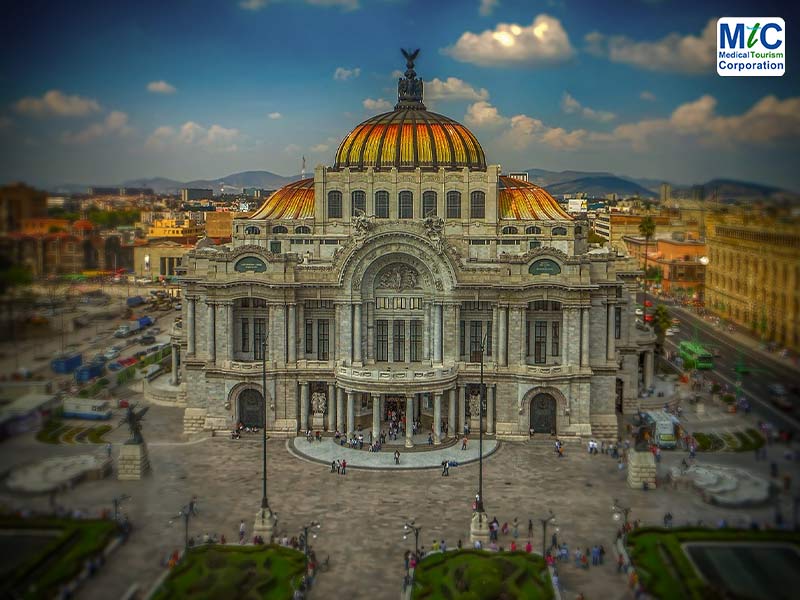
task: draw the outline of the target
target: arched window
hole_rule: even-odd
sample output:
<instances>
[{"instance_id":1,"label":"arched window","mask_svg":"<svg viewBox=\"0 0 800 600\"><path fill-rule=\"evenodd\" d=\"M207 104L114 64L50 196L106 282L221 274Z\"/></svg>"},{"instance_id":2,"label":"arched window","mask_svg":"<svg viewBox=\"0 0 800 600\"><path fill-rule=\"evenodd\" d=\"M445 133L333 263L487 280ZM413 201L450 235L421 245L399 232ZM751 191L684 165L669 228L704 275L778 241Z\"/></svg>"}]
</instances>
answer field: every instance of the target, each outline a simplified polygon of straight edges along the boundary
<instances>
[{"instance_id":1,"label":"arched window","mask_svg":"<svg viewBox=\"0 0 800 600\"><path fill-rule=\"evenodd\" d=\"M260 234L260 228L256 226L249 226L245 228L245 234L250 235L256 235Z\"/></svg>"},{"instance_id":2,"label":"arched window","mask_svg":"<svg viewBox=\"0 0 800 600\"><path fill-rule=\"evenodd\" d=\"M567 234L567 232L566 228L562 227L554 227L552 230L552 235L555 236L563 236Z\"/></svg>"},{"instance_id":3,"label":"arched window","mask_svg":"<svg viewBox=\"0 0 800 600\"><path fill-rule=\"evenodd\" d=\"M375 194L375 218L389 218L389 193L386 191L377 191Z\"/></svg>"},{"instance_id":4,"label":"arched window","mask_svg":"<svg viewBox=\"0 0 800 600\"><path fill-rule=\"evenodd\" d=\"M339 191L330 191L328 194L328 206L327 215L329 219L342 219L342 193Z\"/></svg>"},{"instance_id":5,"label":"arched window","mask_svg":"<svg viewBox=\"0 0 800 600\"><path fill-rule=\"evenodd\" d=\"M277 234L283 234L288 233L288 229L284 226L279 226L272 227L272 233Z\"/></svg>"},{"instance_id":6,"label":"arched window","mask_svg":"<svg viewBox=\"0 0 800 600\"><path fill-rule=\"evenodd\" d=\"M413 193L410 191L401 191L399 194L398 217L402 219L408 219L413 218Z\"/></svg>"},{"instance_id":7,"label":"arched window","mask_svg":"<svg viewBox=\"0 0 800 600\"><path fill-rule=\"evenodd\" d=\"M366 193L361 190L356 190L351 193L352 215L354 216L358 213L355 211L361 211L366 214Z\"/></svg>"},{"instance_id":8,"label":"arched window","mask_svg":"<svg viewBox=\"0 0 800 600\"><path fill-rule=\"evenodd\" d=\"M435 191L425 191L422 195L422 212L421 217L424 218L437 215L437 195Z\"/></svg>"},{"instance_id":9,"label":"arched window","mask_svg":"<svg viewBox=\"0 0 800 600\"><path fill-rule=\"evenodd\" d=\"M298 234L309 234L311 233L311 229L309 227L305 226L299 226L295 228L295 233Z\"/></svg>"},{"instance_id":10,"label":"arched window","mask_svg":"<svg viewBox=\"0 0 800 600\"><path fill-rule=\"evenodd\" d=\"M541 234L542 232L541 228L537 226L530 226L526 228L525 233L529 235L536 234Z\"/></svg>"},{"instance_id":11,"label":"arched window","mask_svg":"<svg viewBox=\"0 0 800 600\"><path fill-rule=\"evenodd\" d=\"M502 234L507 235L514 235L518 233L518 231L516 227L512 226L507 226L502 229Z\"/></svg>"},{"instance_id":12,"label":"arched window","mask_svg":"<svg viewBox=\"0 0 800 600\"><path fill-rule=\"evenodd\" d=\"M448 191L446 197L446 218L451 219L461 219L461 194L457 191Z\"/></svg>"},{"instance_id":13,"label":"arched window","mask_svg":"<svg viewBox=\"0 0 800 600\"><path fill-rule=\"evenodd\" d=\"M470 198L470 219L485 219L485 193L482 191L472 191Z\"/></svg>"}]
</instances>

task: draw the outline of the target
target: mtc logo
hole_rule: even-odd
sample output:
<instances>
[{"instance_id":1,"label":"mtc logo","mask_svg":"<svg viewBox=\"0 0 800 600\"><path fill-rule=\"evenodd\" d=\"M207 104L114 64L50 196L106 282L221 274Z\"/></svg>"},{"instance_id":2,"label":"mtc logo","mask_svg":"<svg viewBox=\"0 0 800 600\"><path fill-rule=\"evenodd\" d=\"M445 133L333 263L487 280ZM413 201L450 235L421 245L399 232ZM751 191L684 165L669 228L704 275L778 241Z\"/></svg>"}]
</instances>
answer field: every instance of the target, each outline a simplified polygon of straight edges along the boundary
<instances>
[{"instance_id":1,"label":"mtc logo","mask_svg":"<svg viewBox=\"0 0 800 600\"><path fill-rule=\"evenodd\" d=\"M720 45L720 50L729 49L752 49L758 42L765 50L774 50L780 47L784 41L784 23L782 19L776 19L769 22L764 22L757 19L748 19L737 22L723 22L727 20L720 19L718 37Z\"/></svg>"}]
</instances>

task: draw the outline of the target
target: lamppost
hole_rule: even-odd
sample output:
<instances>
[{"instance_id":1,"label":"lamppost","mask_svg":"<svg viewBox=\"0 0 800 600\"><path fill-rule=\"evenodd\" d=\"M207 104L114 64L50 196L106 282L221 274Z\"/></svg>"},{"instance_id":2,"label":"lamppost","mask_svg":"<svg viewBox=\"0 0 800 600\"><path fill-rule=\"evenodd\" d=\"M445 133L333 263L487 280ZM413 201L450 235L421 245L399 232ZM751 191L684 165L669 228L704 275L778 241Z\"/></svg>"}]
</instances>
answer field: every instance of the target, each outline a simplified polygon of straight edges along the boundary
<instances>
[{"instance_id":1,"label":"lamppost","mask_svg":"<svg viewBox=\"0 0 800 600\"><path fill-rule=\"evenodd\" d=\"M403 538L405 541L408 537L409 533L413 531L415 539L415 556L419 556L419 534L422 528L421 526L416 526L414 519L406 522L404 526L404 531Z\"/></svg>"},{"instance_id":2,"label":"lamppost","mask_svg":"<svg viewBox=\"0 0 800 600\"><path fill-rule=\"evenodd\" d=\"M189 543L189 521L193 513L193 503L191 502L183 507L179 513L178 512L178 517L182 517L184 521L185 533L185 550L188 551Z\"/></svg>"},{"instance_id":3,"label":"lamppost","mask_svg":"<svg viewBox=\"0 0 800 600\"><path fill-rule=\"evenodd\" d=\"M479 471L478 492L476 496L475 507L473 513L470 531L471 542L479 541L482 544L486 543L489 537L488 526L484 508L483 483L483 421L484 413L483 409L486 398L486 388L484 382L484 352L486 337L485 335L480 342L479 350L477 352L480 364L480 390L479 413ZM470 358L474 361L475 355Z\"/></svg>"},{"instance_id":4,"label":"lamppost","mask_svg":"<svg viewBox=\"0 0 800 600\"><path fill-rule=\"evenodd\" d=\"M317 536L316 530L317 532L321 527L321 523L317 521L312 521L302 526L303 532L303 538L304 552L306 560L306 567L308 570L309 554L310 545L309 542L309 530L313 531L312 532L312 536L315 540Z\"/></svg>"},{"instance_id":5,"label":"lamppost","mask_svg":"<svg viewBox=\"0 0 800 600\"><path fill-rule=\"evenodd\" d=\"M262 493L261 506L256 518L254 529L254 535L258 534L269 543L272 541L275 517L270 508L268 503L267 492L267 449L266 445L267 439L266 429L267 423L266 380L266 362L267 344L266 339L262 339L261 345L262 363L262 391L263 413L262 436Z\"/></svg>"},{"instance_id":6,"label":"lamppost","mask_svg":"<svg viewBox=\"0 0 800 600\"><path fill-rule=\"evenodd\" d=\"M546 541L547 527L549 523L556 524L556 518L551 509L548 516L543 518L538 518L542 526L542 557L544 558L546 550Z\"/></svg>"},{"instance_id":7,"label":"lamppost","mask_svg":"<svg viewBox=\"0 0 800 600\"><path fill-rule=\"evenodd\" d=\"M624 524L626 530L629 522L629 515L631 511L631 507L623 505L615 498L611 509L614 513L614 520L618 521L621 515L625 516L624 517Z\"/></svg>"},{"instance_id":8,"label":"lamppost","mask_svg":"<svg viewBox=\"0 0 800 600\"><path fill-rule=\"evenodd\" d=\"M112 500L114 511L114 522L117 523L118 521L119 505L124 501L130 499L130 496L126 494L122 494L122 495L114 497Z\"/></svg>"}]
</instances>

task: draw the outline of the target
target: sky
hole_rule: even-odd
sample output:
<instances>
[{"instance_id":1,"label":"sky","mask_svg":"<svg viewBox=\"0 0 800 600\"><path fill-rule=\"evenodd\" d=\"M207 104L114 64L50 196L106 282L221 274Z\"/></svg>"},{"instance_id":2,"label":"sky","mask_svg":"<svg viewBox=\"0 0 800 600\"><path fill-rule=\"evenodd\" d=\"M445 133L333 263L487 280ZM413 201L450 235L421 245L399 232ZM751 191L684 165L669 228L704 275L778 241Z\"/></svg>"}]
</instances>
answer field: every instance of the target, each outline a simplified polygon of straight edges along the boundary
<instances>
[{"instance_id":1,"label":"sky","mask_svg":"<svg viewBox=\"0 0 800 600\"><path fill-rule=\"evenodd\" d=\"M113 184L140 177L166 177L182 181L219 177L244 170L266 170L283 175L298 174L305 155L309 171L317 164L331 164L338 144L361 120L394 107L398 73L406 67L399 48L422 48L415 69L424 82L427 108L465 123L481 141L489 162L509 171L526 168L594 170L687 184L722 177L760 182L800 192L800 170L796 168L800 139L800 88L795 65L800 64L800 38L793 36L796 11L789 2L719 0L539 0L140 0L136 2L6 0L0 20L0 182L23 181L42 186L70 183ZM716 19L721 16L763 16L780 16L787 22L786 73L783 77L718 77L715 65Z\"/></svg>"}]
</instances>

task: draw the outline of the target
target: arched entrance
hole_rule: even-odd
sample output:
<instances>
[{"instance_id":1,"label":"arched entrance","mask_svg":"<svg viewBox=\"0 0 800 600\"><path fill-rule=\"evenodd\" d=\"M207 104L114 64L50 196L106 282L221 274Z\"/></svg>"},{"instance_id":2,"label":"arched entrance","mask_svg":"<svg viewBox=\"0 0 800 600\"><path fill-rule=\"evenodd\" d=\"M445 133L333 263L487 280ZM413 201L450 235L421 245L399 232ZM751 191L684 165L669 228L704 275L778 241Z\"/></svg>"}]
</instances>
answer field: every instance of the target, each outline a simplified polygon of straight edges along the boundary
<instances>
[{"instance_id":1,"label":"arched entrance","mask_svg":"<svg viewBox=\"0 0 800 600\"><path fill-rule=\"evenodd\" d=\"M265 406L263 396L259 390L249 388L242 391L238 397L238 419L244 426L257 427L264 427Z\"/></svg>"},{"instance_id":2,"label":"arched entrance","mask_svg":"<svg viewBox=\"0 0 800 600\"><path fill-rule=\"evenodd\" d=\"M531 401L530 408L530 428L537 433L552 433L556 432L556 400L552 395L545 393L541 393L534 396Z\"/></svg>"}]
</instances>

